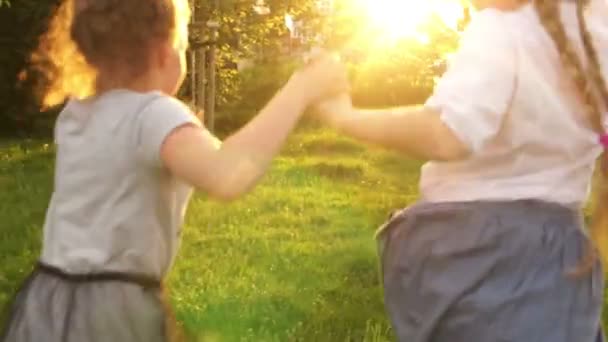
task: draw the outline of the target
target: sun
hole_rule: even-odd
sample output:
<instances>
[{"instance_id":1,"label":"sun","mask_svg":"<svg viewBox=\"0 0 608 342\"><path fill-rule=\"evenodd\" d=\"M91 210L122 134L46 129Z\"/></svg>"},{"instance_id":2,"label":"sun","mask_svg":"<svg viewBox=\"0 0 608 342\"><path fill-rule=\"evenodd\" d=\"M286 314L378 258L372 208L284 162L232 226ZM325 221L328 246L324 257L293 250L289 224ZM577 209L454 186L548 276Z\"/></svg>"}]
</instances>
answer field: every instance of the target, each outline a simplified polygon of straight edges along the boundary
<instances>
[{"instance_id":1,"label":"sun","mask_svg":"<svg viewBox=\"0 0 608 342\"><path fill-rule=\"evenodd\" d=\"M463 16L463 11L462 0L354 0L366 14L370 21L370 25L379 30L391 38L419 38L425 36L420 31L421 26L426 23L435 16L441 19L449 28L456 29L459 22Z\"/></svg>"}]
</instances>

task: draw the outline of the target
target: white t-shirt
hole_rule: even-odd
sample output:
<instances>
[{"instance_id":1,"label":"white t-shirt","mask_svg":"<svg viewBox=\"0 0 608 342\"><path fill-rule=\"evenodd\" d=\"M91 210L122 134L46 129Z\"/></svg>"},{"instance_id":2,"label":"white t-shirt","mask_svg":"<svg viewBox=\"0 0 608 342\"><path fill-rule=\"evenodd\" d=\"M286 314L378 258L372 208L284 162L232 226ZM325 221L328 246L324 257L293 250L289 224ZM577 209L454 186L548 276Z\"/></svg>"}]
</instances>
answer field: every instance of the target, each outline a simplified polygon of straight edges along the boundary
<instances>
[{"instance_id":1,"label":"white t-shirt","mask_svg":"<svg viewBox=\"0 0 608 342\"><path fill-rule=\"evenodd\" d=\"M527 5L514 12L503 12L492 9L483 10L477 14L463 36L461 46L426 106L440 110L444 122L473 150L473 156L462 162L429 162L422 170L421 189L423 200L433 202L535 199L578 206L586 200L596 159L602 151L597 136L590 127L582 100L578 97L573 83L560 62L556 47L542 26L532 5ZM587 22L603 67L604 77L608 80L608 11L605 0L595 0L587 13ZM587 64L579 32L574 2L563 2L562 19L568 33Z\"/></svg>"},{"instance_id":2,"label":"white t-shirt","mask_svg":"<svg viewBox=\"0 0 608 342\"><path fill-rule=\"evenodd\" d=\"M83 273L104 271L133 272L161 278L169 269L179 247L181 225L192 189L175 178L163 167L160 158L160 148L167 135L176 128L189 123L200 124L187 107L177 100L157 92L143 94L124 90L115 90L88 101L70 101L59 116L55 130L57 149L54 189L44 228L42 261L72 273Z\"/></svg>"}]
</instances>

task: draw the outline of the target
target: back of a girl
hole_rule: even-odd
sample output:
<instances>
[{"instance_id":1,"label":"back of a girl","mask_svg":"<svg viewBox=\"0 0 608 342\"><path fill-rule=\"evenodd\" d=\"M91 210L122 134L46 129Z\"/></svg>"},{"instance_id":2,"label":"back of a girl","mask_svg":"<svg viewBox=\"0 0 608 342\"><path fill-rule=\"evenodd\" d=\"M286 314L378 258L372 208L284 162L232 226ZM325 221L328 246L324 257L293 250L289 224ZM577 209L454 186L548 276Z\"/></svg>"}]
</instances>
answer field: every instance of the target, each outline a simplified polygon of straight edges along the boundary
<instances>
[{"instance_id":1,"label":"back of a girl","mask_svg":"<svg viewBox=\"0 0 608 342\"><path fill-rule=\"evenodd\" d=\"M48 264L59 266L66 272L84 274L97 271L102 264L105 271L122 272L139 271L159 280L168 270L177 249L184 211L191 193L191 187L164 170L158 152L168 130L184 124L200 124L184 105L160 92L140 93L125 89L116 89L84 101L70 101L58 117L55 133L57 149L54 191L46 217L42 259ZM181 109L180 116L165 115Z\"/></svg>"},{"instance_id":2,"label":"back of a girl","mask_svg":"<svg viewBox=\"0 0 608 342\"><path fill-rule=\"evenodd\" d=\"M222 142L207 131L185 105L174 97L185 76L185 53L188 46L188 0L63 0L32 61L47 78L44 105L56 105L68 100L57 120L55 131L57 151L53 194L45 220L42 254L33 271L14 298L1 340L8 342L72 341L145 342L169 341L176 337L169 309L163 298L163 281L170 269L178 250L184 216L192 190L197 188L220 200L234 200L251 190L263 175L306 109L325 97L344 91L348 87L345 69L333 56L321 55L296 73L259 114L241 130Z\"/></svg>"},{"instance_id":3,"label":"back of a girl","mask_svg":"<svg viewBox=\"0 0 608 342\"><path fill-rule=\"evenodd\" d=\"M477 12L466 30L445 74L439 79L431 97L424 105L375 110L353 109L346 96L321 105L322 116L327 122L348 135L428 161L421 170L420 202L394 214L378 233L386 306L398 341L406 342L467 342L471 341L540 342L593 342L600 337L600 316L603 300L603 271L597 255L608 261L608 190L605 180L608 176L606 160L598 183L591 183L596 161L608 147L605 125L608 106L608 6L605 0L476 0ZM599 197L590 229L584 228L583 211L592 184Z\"/></svg>"},{"instance_id":4,"label":"back of a girl","mask_svg":"<svg viewBox=\"0 0 608 342\"><path fill-rule=\"evenodd\" d=\"M558 14L550 13L540 16L532 3L511 11L489 8L484 10L473 23L463 48L452 63L457 67L450 68L426 105L454 114L444 114L449 125L457 131L460 138L476 152L469 158L456 163L429 163L424 167L421 185L425 200L456 201L466 199L503 199L514 194L523 199L534 197L575 206L580 205L587 196L590 176L597 158L602 149L593 133L597 129L585 98L573 81L573 66L564 67L563 57L565 53L558 50L552 36L546 30L564 28L564 36L555 38L569 45L586 68L591 66L582 42L575 1L557 1L561 9ZM593 40L601 65L608 66L608 30L606 4L601 1L593 1L586 13L586 29ZM608 67L598 70L608 80ZM481 58L472 54L485 54ZM490 61L484 65L480 60ZM466 100L455 100L467 96Z\"/></svg>"}]
</instances>

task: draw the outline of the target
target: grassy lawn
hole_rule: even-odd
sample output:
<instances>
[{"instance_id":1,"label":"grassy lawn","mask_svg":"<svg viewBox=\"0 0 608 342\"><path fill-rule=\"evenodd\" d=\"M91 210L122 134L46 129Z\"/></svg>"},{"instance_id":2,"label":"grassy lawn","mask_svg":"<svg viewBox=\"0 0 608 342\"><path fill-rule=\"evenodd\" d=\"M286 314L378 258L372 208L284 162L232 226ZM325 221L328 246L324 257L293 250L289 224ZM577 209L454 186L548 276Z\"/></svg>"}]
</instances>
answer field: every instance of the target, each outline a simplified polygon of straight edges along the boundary
<instances>
[{"instance_id":1,"label":"grassy lawn","mask_svg":"<svg viewBox=\"0 0 608 342\"><path fill-rule=\"evenodd\" d=\"M390 341L392 337L384 311L378 278L374 231L392 209L402 207L414 201L417 195L418 164L389 153L363 146L325 131L307 131L294 136L270 173L254 193L231 205L219 204L199 195L194 198L188 213L183 247L169 282L178 318L190 333L205 341ZM53 167L53 148L43 142L0 142L0 287L0 308L31 268L39 253L42 223L52 189Z\"/></svg>"}]
</instances>

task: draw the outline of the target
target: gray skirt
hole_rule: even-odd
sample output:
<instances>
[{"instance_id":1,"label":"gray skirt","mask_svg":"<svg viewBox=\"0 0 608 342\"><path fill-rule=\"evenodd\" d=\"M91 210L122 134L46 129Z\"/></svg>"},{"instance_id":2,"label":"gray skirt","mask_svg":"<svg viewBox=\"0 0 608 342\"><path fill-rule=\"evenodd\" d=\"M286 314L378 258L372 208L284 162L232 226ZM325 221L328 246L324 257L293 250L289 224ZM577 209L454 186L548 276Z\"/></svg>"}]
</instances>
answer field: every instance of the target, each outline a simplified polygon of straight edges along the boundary
<instances>
[{"instance_id":1,"label":"gray skirt","mask_svg":"<svg viewBox=\"0 0 608 342\"><path fill-rule=\"evenodd\" d=\"M601 342L600 318L603 296L603 272L599 264L589 273L575 278L568 273L576 270L585 256L589 246L583 227L582 214L558 205L535 201L506 202L445 203L441 204L421 203L397 213L379 231L378 238L386 307L395 333L400 342Z\"/></svg>"},{"instance_id":2,"label":"gray skirt","mask_svg":"<svg viewBox=\"0 0 608 342\"><path fill-rule=\"evenodd\" d=\"M43 264L39 264L18 292L9 308L6 321L0 335L0 342L164 342L169 340L168 331L168 311L163 301L160 282L134 275L108 273L92 275L69 275L60 270Z\"/></svg>"}]
</instances>

